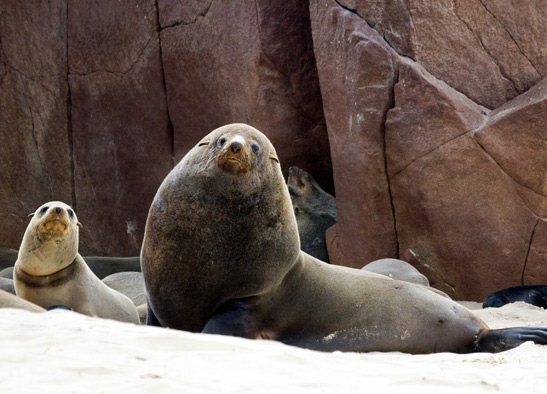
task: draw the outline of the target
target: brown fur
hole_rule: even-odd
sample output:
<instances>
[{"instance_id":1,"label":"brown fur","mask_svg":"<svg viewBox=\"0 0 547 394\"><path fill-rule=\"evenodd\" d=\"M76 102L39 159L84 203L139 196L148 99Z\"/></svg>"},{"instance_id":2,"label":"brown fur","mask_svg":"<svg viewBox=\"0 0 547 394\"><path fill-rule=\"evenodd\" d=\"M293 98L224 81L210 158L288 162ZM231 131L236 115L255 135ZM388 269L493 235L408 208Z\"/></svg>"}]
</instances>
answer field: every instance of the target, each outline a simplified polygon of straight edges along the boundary
<instances>
[{"instance_id":1,"label":"brown fur","mask_svg":"<svg viewBox=\"0 0 547 394\"><path fill-rule=\"evenodd\" d=\"M149 322L183 330L241 336L249 338L269 338L302 347L326 351L402 351L412 353L425 353L446 351L503 350L521 343L520 332L512 331L488 330L483 322L465 308L422 287L358 270L325 264L301 251L295 217L274 148L266 137L254 128L240 123L219 128L208 135L186 155L162 183L149 211L141 255L142 267L150 310ZM227 169L216 163L237 135L245 140L242 154L251 157L250 161L242 160L244 171L238 165ZM546 328L532 331L532 337L545 341ZM257 152L251 154L254 144L259 146ZM509 337L512 341L509 346L504 340Z\"/></svg>"}]
</instances>

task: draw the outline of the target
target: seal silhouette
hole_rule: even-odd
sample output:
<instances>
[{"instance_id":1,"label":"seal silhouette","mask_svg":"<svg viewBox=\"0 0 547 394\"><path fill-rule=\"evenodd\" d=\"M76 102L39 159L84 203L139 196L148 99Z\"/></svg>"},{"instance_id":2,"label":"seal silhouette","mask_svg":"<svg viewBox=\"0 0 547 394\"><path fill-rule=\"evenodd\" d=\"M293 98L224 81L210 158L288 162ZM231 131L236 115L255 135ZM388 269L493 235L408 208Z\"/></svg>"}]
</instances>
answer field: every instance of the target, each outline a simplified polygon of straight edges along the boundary
<instances>
[{"instance_id":1,"label":"seal silhouette","mask_svg":"<svg viewBox=\"0 0 547 394\"><path fill-rule=\"evenodd\" d=\"M326 242L326 230L337 222L336 202L335 198L323 190L317 182L304 170L294 166L289 168L289 175L287 180L287 184L297 223L300 239L300 246L301 250L322 261L329 263L329 259Z\"/></svg>"},{"instance_id":2,"label":"seal silhouette","mask_svg":"<svg viewBox=\"0 0 547 394\"><path fill-rule=\"evenodd\" d=\"M83 314L139 324L139 319L136 308L128 298L105 285L90 269L78 252L79 234L78 227L79 223L76 214L71 207L59 201L51 201L38 208L25 231L14 270L14 283L17 296L47 309L62 306Z\"/></svg>"},{"instance_id":3,"label":"seal silhouette","mask_svg":"<svg viewBox=\"0 0 547 394\"><path fill-rule=\"evenodd\" d=\"M231 124L214 130L189 151L162 183L149 210L141 254L141 262L148 303L147 323L189 331L278 340L287 344L324 351L399 351L411 353L497 351L509 349L529 340L547 344L547 328L517 328L491 330L467 309L422 287L359 270L326 264L300 251L296 220L274 147L261 132L245 124Z\"/></svg>"}]
</instances>

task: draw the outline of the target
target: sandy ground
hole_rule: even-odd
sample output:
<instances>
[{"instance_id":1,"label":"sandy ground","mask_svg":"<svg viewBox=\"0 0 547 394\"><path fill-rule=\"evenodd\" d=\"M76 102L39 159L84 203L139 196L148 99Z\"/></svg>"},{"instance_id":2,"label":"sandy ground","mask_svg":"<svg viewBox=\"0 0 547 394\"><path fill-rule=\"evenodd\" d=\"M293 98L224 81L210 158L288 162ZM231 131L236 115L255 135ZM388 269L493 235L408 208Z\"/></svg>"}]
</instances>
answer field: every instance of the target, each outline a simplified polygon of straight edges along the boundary
<instances>
[{"instance_id":1,"label":"sandy ground","mask_svg":"<svg viewBox=\"0 0 547 394\"><path fill-rule=\"evenodd\" d=\"M322 353L295 348L275 342L196 334L151 327L138 326L90 317L59 310L41 314L11 309L0 309L0 393L286 393L387 393L391 392L442 393L474 393L491 392L514 393L544 393L547 387L547 348L529 343L504 353L460 355L446 353L418 356L399 353ZM501 308L475 311L492 327L547 325L547 311L522 303L516 303ZM474 309L477 304L467 304Z\"/></svg>"}]
</instances>

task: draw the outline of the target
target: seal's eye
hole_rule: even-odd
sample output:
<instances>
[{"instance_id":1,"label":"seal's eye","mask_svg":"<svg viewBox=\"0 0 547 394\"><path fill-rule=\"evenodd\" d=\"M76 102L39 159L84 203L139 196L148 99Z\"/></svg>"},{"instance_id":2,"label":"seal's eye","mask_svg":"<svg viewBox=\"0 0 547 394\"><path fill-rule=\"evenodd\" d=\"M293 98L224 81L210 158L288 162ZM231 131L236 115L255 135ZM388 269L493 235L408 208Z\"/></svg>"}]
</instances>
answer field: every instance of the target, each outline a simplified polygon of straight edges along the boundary
<instances>
[{"instance_id":1,"label":"seal's eye","mask_svg":"<svg viewBox=\"0 0 547 394\"><path fill-rule=\"evenodd\" d=\"M253 152L257 153L259 150L259 146L257 144L253 144L252 147Z\"/></svg>"},{"instance_id":2,"label":"seal's eye","mask_svg":"<svg viewBox=\"0 0 547 394\"><path fill-rule=\"evenodd\" d=\"M67 210L69 216L72 218L74 216L74 212L70 209Z\"/></svg>"},{"instance_id":3,"label":"seal's eye","mask_svg":"<svg viewBox=\"0 0 547 394\"><path fill-rule=\"evenodd\" d=\"M43 207L40 211L41 214L45 214L48 210L49 208L50 207L47 206Z\"/></svg>"},{"instance_id":4,"label":"seal's eye","mask_svg":"<svg viewBox=\"0 0 547 394\"><path fill-rule=\"evenodd\" d=\"M225 137L221 137L219 140L219 146L221 147L225 144L226 140L226 138Z\"/></svg>"}]
</instances>

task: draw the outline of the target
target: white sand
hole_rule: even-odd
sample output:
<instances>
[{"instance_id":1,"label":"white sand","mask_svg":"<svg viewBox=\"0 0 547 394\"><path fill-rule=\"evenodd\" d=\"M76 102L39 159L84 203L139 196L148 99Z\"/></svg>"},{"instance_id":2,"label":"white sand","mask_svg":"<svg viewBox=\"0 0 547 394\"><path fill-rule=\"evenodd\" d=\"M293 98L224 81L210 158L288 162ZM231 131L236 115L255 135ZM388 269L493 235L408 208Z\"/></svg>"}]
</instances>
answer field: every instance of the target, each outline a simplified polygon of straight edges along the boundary
<instances>
[{"instance_id":1,"label":"white sand","mask_svg":"<svg viewBox=\"0 0 547 394\"><path fill-rule=\"evenodd\" d=\"M499 354L458 355L446 353L416 356L399 353L322 353L295 348L271 341L253 341L236 338L186 333L174 330L146 327L93 318L66 311L58 311L36 314L20 310L0 309L0 393L284 393L387 393L391 392L442 393L478 393L487 392L524 393L544 393L547 388L547 347L527 343L515 349ZM547 311L518 302L501 308L475 311L492 327L547 325Z\"/></svg>"}]
</instances>

